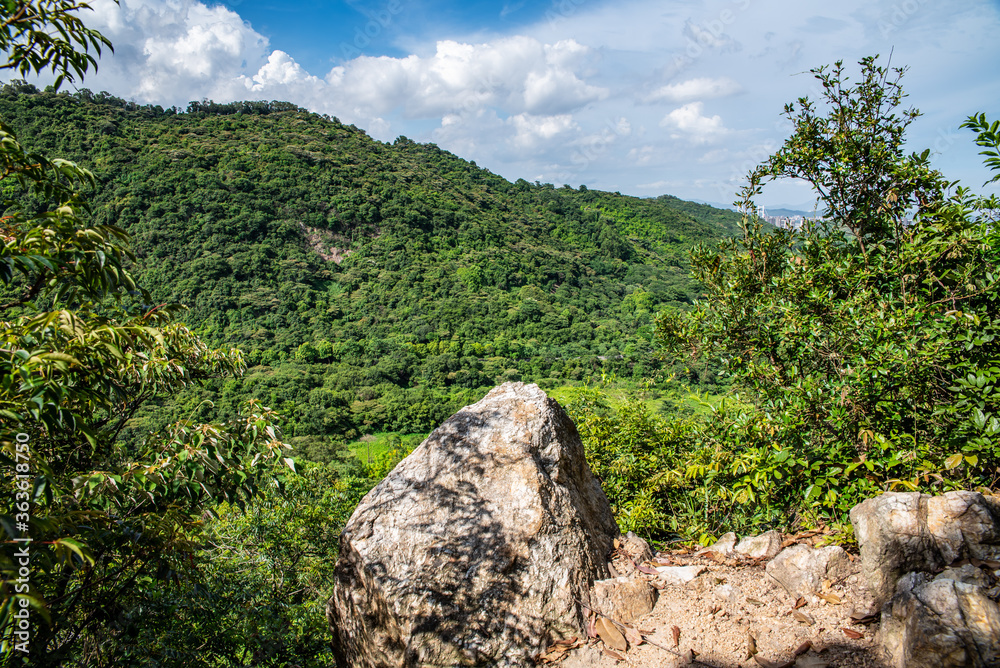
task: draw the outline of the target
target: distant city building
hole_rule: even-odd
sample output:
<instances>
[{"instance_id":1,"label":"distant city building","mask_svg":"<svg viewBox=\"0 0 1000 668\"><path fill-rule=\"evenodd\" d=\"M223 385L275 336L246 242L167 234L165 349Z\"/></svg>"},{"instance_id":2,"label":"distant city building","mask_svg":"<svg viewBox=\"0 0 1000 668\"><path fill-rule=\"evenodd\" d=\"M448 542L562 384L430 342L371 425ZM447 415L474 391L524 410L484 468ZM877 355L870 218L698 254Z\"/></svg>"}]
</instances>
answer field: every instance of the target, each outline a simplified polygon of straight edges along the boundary
<instances>
[{"instance_id":1,"label":"distant city building","mask_svg":"<svg viewBox=\"0 0 1000 668\"><path fill-rule=\"evenodd\" d=\"M818 220L820 217L812 218L808 218L802 215L782 216L778 216L768 215L764 206L758 206L757 213L758 218L776 227L787 229L800 229L806 220Z\"/></svg>"}]
</instances>

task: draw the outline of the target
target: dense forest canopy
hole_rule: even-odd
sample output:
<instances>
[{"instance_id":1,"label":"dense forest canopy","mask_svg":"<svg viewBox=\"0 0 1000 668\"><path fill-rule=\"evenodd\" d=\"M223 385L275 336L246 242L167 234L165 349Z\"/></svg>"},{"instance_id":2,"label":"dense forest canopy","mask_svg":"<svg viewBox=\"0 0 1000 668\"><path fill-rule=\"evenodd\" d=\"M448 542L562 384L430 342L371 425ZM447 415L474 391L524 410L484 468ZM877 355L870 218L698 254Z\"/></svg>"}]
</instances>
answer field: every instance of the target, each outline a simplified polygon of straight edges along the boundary
<instances>
[{"instance_id":1,"label":"dense forest canopy","mask_svg":"<svg viewBox=\"0 0 1000 668\"><path fill-rule=\"evenodd\" d=\"M137 281L150 289L154 303L181 303L191 309L182 318L210 344L239 346L250 368L245 378L186 395L166 410L143 409L131 430L137 435L195 409L209 395L217 408L229 411L247 396L256 396L288 416L287 432L305 453L326 458L329 439L378 431L427 431L481 390L508 379L579 381L603 372L636 379L652 376L662 365L653 352L653 316L663 308L685 308L700 292L687 273L689 249L737 232L737 214L668 197L643 199L579 188L506 180L434 146L400 138L390 145L373 140L360 130L281 102L193 103L185 111L138 105L101 93L57 93L13 83L0 90L0 114L35 148L71 158L93 171L99 183L92 196L95 221L118 224L131 235Z\"/></svg>"}]
</instances>

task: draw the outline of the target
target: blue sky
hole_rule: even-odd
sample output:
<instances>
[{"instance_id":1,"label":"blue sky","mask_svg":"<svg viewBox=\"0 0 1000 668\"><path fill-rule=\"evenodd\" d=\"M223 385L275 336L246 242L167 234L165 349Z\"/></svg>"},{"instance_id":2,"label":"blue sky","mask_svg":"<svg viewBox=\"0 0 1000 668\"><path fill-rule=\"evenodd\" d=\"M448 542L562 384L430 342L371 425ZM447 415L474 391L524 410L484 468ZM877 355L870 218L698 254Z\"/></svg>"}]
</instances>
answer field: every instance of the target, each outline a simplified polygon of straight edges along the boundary
<instances>
[{"instance_id":1,"label":"blue sky","mask_svg":"<svg viewBox=\"0 0 1000 668\"><path fill-rule=\"evenodd\" d=\"M988 176L967 131L957 129L967 115L981 111L1000 119L1000 0L842 0L835 4L782 0L550 0L546 2L418 0L232 0L206 3L194 0L90 0L96 11L84 19L113 39L115 51L83 85L144 103L185 106L190 100L281 99L357 125L382 142L402 135L434 143L506 177L603 189L644 196L667 193L688 199L730 203L746 172L780 145L788 130L780 115L784 103L816 92L808 69L840 59L850 63L877 52L910 69L904 80L910 103L925 112L909 132L912 149L931 148L935 164L948 176L978 189ZM762 202L768 205L805 205L813 199L806 186L786 181L767 190Z\"/></svg>"},{"instance_id":2,"label":"blue sky","mask_svg":"<svg viewBox=\"0 0 1000 668\"><path fill-rule=\"evenodd\" d=\"M400 0L361 0L350 2L332 2L317 0L284 3L271 0L234 0L227 3L217 3L235 10L258 31L268 36L272 48L285 51L310 72L324 72L356 55L403 57L410 54L406 45L415 46L440 39L460 39L477 33L492 34L516 31L543 19L550 6L544 3L479 1L471 2Z\"/></svg>"}]
</instances>

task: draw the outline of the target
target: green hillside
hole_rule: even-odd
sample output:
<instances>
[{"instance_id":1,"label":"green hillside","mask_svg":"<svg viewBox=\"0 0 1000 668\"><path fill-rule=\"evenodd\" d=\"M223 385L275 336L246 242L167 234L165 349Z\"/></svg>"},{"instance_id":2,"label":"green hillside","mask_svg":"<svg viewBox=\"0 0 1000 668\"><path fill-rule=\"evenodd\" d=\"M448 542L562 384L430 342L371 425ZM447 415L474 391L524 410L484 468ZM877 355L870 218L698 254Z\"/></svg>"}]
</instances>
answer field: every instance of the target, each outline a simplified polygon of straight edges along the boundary
<instances>
[{"instance_id":1,"label":"green hillside","mask_svg":"<svg viewBox=\"0 0 1000 668\"><path fill-rule=\"evenodd\" d=\"M210 410L203 398L225 412L251 394L287 415L286 433L317 458L330 441L376 431L426 431L491 385L510 379L532 379L555 384L582 381L596 372L647 378L661 365L652 353L653 316L665 307L683 307L699 293L688 276L687 255L693 244L713 241L737 230L737 214L670 198L646 199L520 180L513 183L430 144L419 144L402 137L390 145L373 140L358 128L281 103L192 103L186 111L138 105L104 94L40 92L22 84L2 87L0 113L32 150L76 160L97 175L94 218L120 225L132 235L139 279L158 302L179 302L191 308L184 319L214 345L238 345L250 368L246 376L148 408L132 424L141 432L177 415Z\"/></svg>"}]
</instances>

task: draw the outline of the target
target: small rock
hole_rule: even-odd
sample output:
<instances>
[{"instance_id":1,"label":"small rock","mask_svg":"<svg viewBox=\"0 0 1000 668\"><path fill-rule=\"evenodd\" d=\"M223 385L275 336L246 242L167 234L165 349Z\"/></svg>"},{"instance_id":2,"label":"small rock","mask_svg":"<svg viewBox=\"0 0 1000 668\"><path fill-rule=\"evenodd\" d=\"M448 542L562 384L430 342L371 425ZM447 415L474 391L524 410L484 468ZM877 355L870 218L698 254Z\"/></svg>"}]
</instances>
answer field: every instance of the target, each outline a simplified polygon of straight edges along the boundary
<instances>
[{"instance_id":1,"label":"small rock","mask_svg":"<svg viewBox=\"0 0 1000 668\"><path fill-rule=\"evenodd\" d=\"M625 577L596 581L593 587L595 609L600 613L622 623L628 623L652 611L657 598L657 592L649 583L642 579Z\"/></svg>"},{"instance_id":2,"label":"small rock","mask_svg":"<svg viewBox=\"0 0 1000 668\"><path fill-rule=\"evenodd\" d=\"M881 623L877 638L888 658L891 668L985 668L995 666L1000 662L1000 606L988 598L982 587L950 579L930 579L926 573L913 572L903 576L897 583L894 596L883 608Z\"/></svg>"},{"instance_id":3,"label":"small rock","mask_svg":"<svg viewBox=\"0 0 1000 668\"><path fill-rule=\"evenodd\" d=\"M782 539L782 535L778 532L773 530L753 537L746 537L735 546L735 552L751 558L765 558L770 559L774 557L781 551Z\"/></svg>"},{"instance_id":4,"label":"small rock","mask_svg":"<svg viewBox=\"0 0 1000 668\"><path fill-rule=\"evenodd\" d=\"M669 584L680 585L688 583L707 570L706 566L693 566L670 566L660 567L656 569L662 581Z\"/></svg>"},{"instance_id":5,"label":"small rock","mask_svg":"<svg viewBox=\"0 0 1000 668\"><path fill-rule=\"evenodd\" d=\"M601 665L603 656L596 646L588 645L584 645L569 651L563 660L557 664L562 668L596 668Z\"/></svg>"},{"instance_id":6,"label":"small rock","mask_svg":"<svg viewBox=\"0 0 1000 668\"><path fill-rule=\"evenodd\" d=\"M697 554L700 555L710 552L716 552L723 555L729 555L733 553L738 539L736 533L729 532L724 534L712 545L699 551Z\"/></svg>"},{"instance_id":7,"label":"small rock","mask_svg":"<svg viewBox=\"0 0 1000 668\"><path fill-rule=\"evenodd\" d=\"M717 599L733 604L737 604L743 598L743 592L737 587L727 584L716 586L713 593Z\"/></svg>"},{"instance_id":8,"label":"small rock","mask_svg":"<svg viewBox=\"0 0 1000 668\"><path fill-rule=\"evenodd\" d=\"M878 607L871 600L863 600L853 606L850 617L855 620L876 617L880 612Z\"/></svg>"},{"instance_id":9,"label":"small rock","mask_svg":"<svg viewBox=\"0 0 1000 668\"><path fill-rule=\"evenodd\" d=\"M629 531L622 542L624 551L638 564L650 560L654 557L653 551L645 540L633 532Z\"/></svg>"},{"instance_id":10,"label":"small rock","mask_svg":"<svg viewBox=\"0 0 1000 668\"><path fill-rule=\"evenodd\" d=\"M989 587L989 579L984 571L969 564L966 564L960 567L951 567L944 570L933 579L937 580L948 579L973 585L983 587Z\"/></svg>"},{"instance_id":11,"label":"small rock","mask_svg":"<svg viewBox=\"0 0 1000 668\"><path fill-rule=\"evenodd\" d=\"M765 568L766 573L778 581L793 598L801 596L815 600L815 595L821 588L823 580L837 581L847 577L851 571L851 565L845 551L838 546L830 546L822 548L815 548L802 544L796 544L780 552Z\"/></svg>"}]
</instances>

